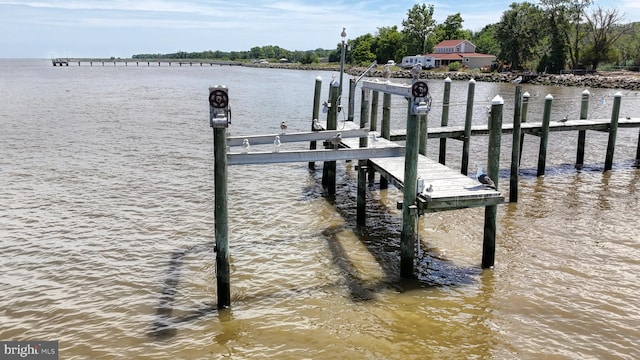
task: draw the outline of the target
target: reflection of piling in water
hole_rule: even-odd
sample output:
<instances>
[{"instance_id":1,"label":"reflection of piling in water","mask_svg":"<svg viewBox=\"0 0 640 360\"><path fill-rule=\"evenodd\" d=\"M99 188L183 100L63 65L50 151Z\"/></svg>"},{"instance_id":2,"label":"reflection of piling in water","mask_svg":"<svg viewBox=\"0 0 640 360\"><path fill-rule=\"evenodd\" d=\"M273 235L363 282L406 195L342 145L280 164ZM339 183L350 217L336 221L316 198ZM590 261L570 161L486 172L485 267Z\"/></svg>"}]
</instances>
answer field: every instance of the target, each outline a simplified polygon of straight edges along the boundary
<instances>
[{"instance_id":1,"label":"reflection of piling in water","mask_svg":"<svg viewBox=\"0 0 640 360\"><path fill-rule=\"evenodd\" d=\"M176 330L170 326L171 324L170 317L171 317L176 296L182 268L182 262L185 255L184 249L173 253L169 262L162 293L160 297L156 313L156 319L153 325L152 334L159 337L172 336L175 334Z\"/></svg>"},{"instance_id":2,"label":"reflection of piling in water","mask_svg":"<svg viewBox=\"0 0 640 360\"><path fill-rule=\"evenodd\" d=\"M208 305L203 305L184 315L177 317L173 317L173 312L181 278L185 257L190 254L211 253L214 247L214 243L202 243L194 246L186 250L177 250L172 253L169 261L163 286L156 310L156 318L151 328L150 335L157 338L165 338L174 336L177 331L176 326L181 323L192 321L211 313L216 309L212 306Z\"/></svg>"}]
</instances>

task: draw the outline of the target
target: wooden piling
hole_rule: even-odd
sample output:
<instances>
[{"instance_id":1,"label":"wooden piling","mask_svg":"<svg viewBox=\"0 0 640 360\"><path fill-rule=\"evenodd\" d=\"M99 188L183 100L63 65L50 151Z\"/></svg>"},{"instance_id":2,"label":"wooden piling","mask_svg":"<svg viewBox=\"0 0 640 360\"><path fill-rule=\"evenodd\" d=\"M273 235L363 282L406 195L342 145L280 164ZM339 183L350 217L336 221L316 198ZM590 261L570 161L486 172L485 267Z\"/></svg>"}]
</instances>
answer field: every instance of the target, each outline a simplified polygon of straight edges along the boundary
<instances>
[{"instance_id":1,"label":"wooden piling","mask_svg":"<svg viewBox=\"0 0 640 360\"><path fill-rule=\"evenodd\" d=\"M466 109L465 124L463 140L462 158L461 165L461 173L465 175L469 174L468 173L469 157L470 148L471 130L473 115L473 108L475 88L476 83L474 79L470 79L468 85L467 104Z\"/></svg>"},{"instance_id":2,"label":"wooden piling","mask_svg":"<svg viewBox=\"0 0 640 360\"><path fill-rule=\"evenodd\" d=\"M426 156L427 150L427 133L428 115L420 115L418 116L419 128L419 154Z\"/></svg>"},{"instance_id":3,"label":"wooden piling","mask_svg":"<svg viewBox=\"0 0 640 360\"><path fill-rule=\"evenodd\" d=\"M362 159L358 161L357 198L357 226L366 226L366 195L367 159ZM362 88L361 101L360 128L365 128L369 114L369 90L363 89ZM361 137L359 143L359 148L366 148L368 144L368 137Z\"/></svg>"},{"instance_id":4,"label":"wooden piling","mask_svg":"<svg viewBox=\"0 0 640 360\"><path fill-rule=\"evenodd\" d=\"M330 104L327 117L327 130L337 130L337 116L339 93L339 83L333 81L330 87L329 100ZM325 161L323 169L326 169L326 180L327 194L331 197L335 195L336 187L336 161ZM333 149L333 145L330 145Z\"/></svg>"},{"instance_id":5,"label":"wooden piling","mask_svg":"<svg viewBox=\"0 0 640 360\"><path fill-rule=\"evenodd\" d=\"M619 92L614 95L614 101L611 118L611 122L609 128L609 133L607 149L605 163L604 171L612 170L613 159L617 134L618 125L620 109L621 101L622 94Z\"/></svg>"},{"instance_id":6,"label":"wooden piling","mask_svg":"<svg viewBox=\"0 0 640 360\"><path fill-rule=\"evenodd\" d=\"M519 172L520 150L521 126L522 91L520 85L516 85L513 123L512 151L510 176L509 197L509 202L518 202L518 186Z\"/></svg>"},{"instance_id":7,"label":"wooden piling","mask_svg":"<svg viewBox=\"0 0 640 360\"><path fill-rule=\"evenodd\" d=\"M578 135L577 153L576 158L576 163L575 165L576 169L582 169L584 164L584 156L586 141L586 130L579 130ZM588 90L584 90L582 93L580 115L580 119L583 120L587 119L589 103L590 96L590 92Z\"/></svg>"},{"instance_id":8,"label":"wooden piling","mask_svg":"<svg viewBox=\"0 0 640 360\"><path fill-rule=\"evenodd\" d=\"M492 101L491 110L490 126L488 150L488 157L487 174L494 182L497 190L499 187L499 175L500 155L502 128L502 118L504 101L500 96L496 96ZM484 232L482 258L482 268L489 268L494 266L495 258L496 229L497 219L497 205L485 206Z\"/></svg>"},{"instance_id":9,"label":"wooden piling","mask_svg":"<svg viewBox=\"0 0 640 360\"><path fill-rule=\"evenodd\" d=\"M230 306L230 276L229 257L228 234L228 215L227 192L227 141L226 128L214 128L214 163L215 187L214 191L215 201L214 218L215 216L215 239L217 290L217 305L218 309L226 308Z\"/></svg>"},{"instance_id":10,"label":"wooden piling","mask_svg":"<svg viewBox=\"0 0 640 360\"><path fill-rule=\"evenodd\" d=\"M412 113L413 104L409 101L408 107L405 164L402 213L403 223L400 248L400 276L406 278L412 278L414 274L414 255L417 238L416 235L416 218L417 208L415 204L416 199L418 147L419 145L419 124L418 117Z\"/></svg>"},{"instance_id":11,"label":"wooden piling","mask_svg":"<svg viewBox=\"0 0 640 360\"><path fill-rule=\"evenodd\" d=\"M387 93L383 93L383 114L381 128L381 137L386 138L384 139L390 140L390 122L391 100L391 94Z\"/></svg>"},{"instance_id":12,"label":"wooden piling","mask_svg":"<svg viewBox=\"0 0 640 360\"><path fill-rule=\"evenodd\" d=\"M391 94L387 93L383 93L383 103L382 107L383 113L381 127L381 137L390 140L390 122L391 100ZM381 176L380 179L380 189L388 189L388 180Z\"/></svg>"},{"instance_id":13,"label":"wooden piling","mask_svg":"<svg viewBox=\"0 0 640 360\"><path fill-rule=\"evenodd\" d=\"M530 96L529 92L525 92L522 96L522 103L520 120L521 124L525 122L526 122L527 118L528 104ZM519 143L520 144L519 153L518 165L522 164L521 163L523 149L524 141L525 134L521 132Z\"/></svg>"},{"instance_id":14,"label":"wooden piling","mask_svg":"<svg viewBox=\"0 0 640 360\"><path fill-rule=\"evenodd\" d=\"M447 126L448 124L451 85L452 81L449 77L446 77L444 81L444 87L443 100L441 122L441 126ZM446 161L446 146L447 138L440 138L439 155L439 162L444 165Z\"/></svg>"},{"instance_id":15,"label":"wooden piling","mask_svg":"<svg viewBox=\"0 0 640 360\"><path fill-rule=\"evenodd\" d=\"M355 91L356 83L354 78L351 78L349 82L349 89L348 110L348 114L347 121L354 121L354 113L355 111L354 107L355 97Z\"/></svg>"},{"instance_id":16,"label":"wooden piling","mask_svg":"<svg viewBox=\"0 0 640 360\"><path fill-rule=\"evenodd\" d=\"M370 126L370 131L377 131L377 124L379 100L379 91L372 91L371 95L370 120L369 122ZM368 181L373 183L375 179L375 171L373 167L368 167Z\"/></svg>"},{"instance_id":17,"label":"wooden piling","mask_svg":"<svg viewBox=\"0 0 640 360\"><path fill-rule=\"evenodd\" d=\"M545 98L545 102L543 114L543 118L540 136L539 156L538 159L537 176L544 176L545 172L546 160L547 148L549 132L549 127L551 112L551 108L553 97L550 93Z\"/></svg>"},{"instance_id":18,"label":"wooden piling","mask_svg":"<svg viewBox=\"0 0 640 360\"><path fill-rule=\"evenodd\" d=\"M373 131L377 131L378 105L379 107L379 92L377 91L373 91L371 95L371 102L370 123L370 130Z\"/></svg>"},{"instance_id":19,"label":"wooden piling","mask_svg":"<svg viewBox=\"0 0 640 360\"><path fill-rule=\"evenodd\" d=\"M636 154L635 165L636 167L640 167L640 130L639 132L638 139L637 150Z\"/></svg>"},{"instance_id":20,"label":"wooden piling","mask_svg":"<svg viewBox=\"0 0 640 360\"><path fill-rule=\"evenodd\" d=\"M312 112L312 116L311 131L318 131L314 126L314 120L319 120L319 110L321 98L321 94L322 78L319 76L317 76L315 82L314 99ZM311 141L309 149L314 151L317 147L316 141ZM308 162L308 168L315 171L315 162Z\"/></svg>"}]
</instances>

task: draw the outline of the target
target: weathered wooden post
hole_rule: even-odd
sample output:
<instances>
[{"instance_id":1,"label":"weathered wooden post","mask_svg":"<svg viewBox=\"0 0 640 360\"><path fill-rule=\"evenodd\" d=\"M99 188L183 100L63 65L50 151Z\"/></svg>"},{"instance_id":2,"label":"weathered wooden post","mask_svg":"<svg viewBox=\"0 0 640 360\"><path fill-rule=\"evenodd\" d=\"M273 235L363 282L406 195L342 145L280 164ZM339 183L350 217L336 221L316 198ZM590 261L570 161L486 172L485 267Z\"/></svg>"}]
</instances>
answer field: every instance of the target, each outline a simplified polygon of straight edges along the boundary
<instances>
[{"instance_id":1,"label":"weathered wooden post","mask_svg":"<svg viewBox=\"0 0 640 360\"><path fill-rule=\"evenodd\" d=\"M358 160L357 199L357 226L366 226L366 189L367 167L367 160L365 159ZM362 88L361 105L360 128L365 128L368 116L369 116L369 90ZM366 148L368 144L368 137L360 137L359 147Z\"/></svg>"},{"instance_id":2,"label":"weathered wooden post","mask_svg":"<svg viewBox=\"0 0 640 360\"><path fill-rule=\"evenodd\" d=\"M518 202L518 186L519 172L520 150L521 126L522 90L520 85L516 85L515 92L515 99L513 123L512 151L511 164L509 195L509 202Z\"/></svg>"},{"instance_id":3,"label":"weathered wooden post","mask_svg":"<svg viewBox=\"0 0 640 360\"><path fill-rule=\"evenodd\" d=\"M315 80L314 99L312 114L312 118L311 131L318 131L315 126L317 121L319 118L319 110L321 98L321 93L322 79L319 75ZM309 149L314 151L317 147L316 141L311 141ZM308 162L308 168L314 170L315 168L315 162Z\"/></svg>"},{"instance_id":4,"label":"weathered wooden post","mask_svg":"<svg viewBox=\"0 0 640 360\"><path fill-rule=\"evenodd\" d=\"M522 97L521 121L521 124L525 122L526 122L527 118L528 104L530 96L529 92L525 92ZM519 153L519 159L518 161L520 166L522 156L524 141L525 134L521 131L521 136L519 142L520 146Z\"/></svg>"},{"instance_id":5,"label":"weathered wooden post","mask_svg":"<svg viewBox=\"0 0 640 360\"><path fill-rule=\"evenodd\" d=\"M371 100L370 124L370 130L373 131L377 131L377 127L379 99L379 92L377 91L372 91Z\"/></svg>"},{"instance_id":6,"label":"weathered wooden post","mask_svg":"<svg viewBox=\"0 0 640 360\"><path fill-rule=\"evenodd\" d=\"M467 176L468 172L469 158L470 146L471 134L471 130L473 115L473 109L475 86L476 83L474 79L470 79L468 86L468 91L464 131L463 142L462 158L461 165L461 173Z\"/></svg>"},{"instance_id":7,"label":"weathered wooden post","mask_svg":"<svg viewBox=\"0 0 640 360\"><path fill-rule=\"evenodd\" d=\"M579 130L578 137L576 163L575 167L579 170L583 168L584 162L584 156L586 141L586 130ZM590 96L590 92L585 89L582 93L580 113L580 119L583 120L587 119L589 103Z\"/></svg>"},{"instance_id":8,"label":"weathered wooden post","mask_svg":"<svg viewBox=\"0 0 640 360\"><path fill-rule=\"evenodd\" d=\"M337 130L337 116L339 92L339 83L335 82L331 83L329 98L330 106L328 111L327 122L327 130ZM335 195L336 187L336 161L325 161L323 168L327 168L326 175L326 182L327 192L330 197Z\"/></svg>"},{"instance_id":9,"label":"weathered wooden post","mask_svg":"<svg viewBox=\"0 0 640 360\"><path fill-rule=\"evenodd\" d=\"M540 141L538 163L537 172L537 176L544 176L545 172L546 160L547 149L549 130L550 117L551 113L551 108L553 97L550 93L545 98L545 103L543 113L543 119L541 128Z\"/></svg>"},{"instance_id":10,"label":"weathered wooden post","mask_svg":"<svg viewBox=\"0 0 640 360\"><path fill-rule=\"evenodd\" d=\"M498 95L492 101L491 107L490 130L489 134L487 174L494 182L497 190L499 187L499 173L502 124L503 107L504 103L503 99ZM494 266L495 258L496 231L497 217L497 205L485 206L484 232L482 258L482 268L489 268Z\"/></svg>"},{"instance_id":11,"label":"weathered wooden post","mask_svg":"<svg viewBox=\"0 0 640 360\"><path fill-rule=\"evenodd\" d=\"M427 148L427 132L428 116L426 115L420 115L419 117L418 115L419 129L419 154L426 156Z\"/></svg>"},{"instance_id":12,"label":"weathered wooden post","mask_svg":"<svg viewBox=\"0 0 640 360\"><path fill-rule=\"evenodd\" d=\"M390 122L391 100L391 94L387 93L383 93L383 106L382 108L383 112L381 128L381 137L386 138L384 139L390 140Z\"/></svg>"},{"instance_id":13,"label":"weathered wooden post","mask_svg":"<svg viewBox=\"0 0 640 360\"><path fill-rule=\"evenodd\" d=\"M403 224L401 235L400 254L401 259L400 264L401 277L409 278L413 277L414 269L414 255L416 240L416 216L414 212L417 211L414 204L416 198L417 166L419 138L419 122L417 117L413 112L413 103L409 100L406 133L406 145L402 212Z\"/></svg>"},{"instance_id":14,"label":"weathered wooden post","mask_svg":"<svg viewBox=\"0 0 640 360\"><path fill-rule=\"evenodd\" d=\"M638 141L637 150L636 154L635 165L636 167L640 167L640 132L639 130Z\"/></svg>"},{"instance_id":15,"label":"weathered wooden post","mask_svg":"<svg viewBox=\"0 0 640 360\"><path fill-rule=\"evenodd\" d=\"M377 131L378 104L379 102L379 91L372 91L371 95L370 126L370 131ZM373 167L369 167L368 172L368 181L372 183L375 179L375 171Z\"/></svg>"},{"instance_id":16,"label":"weathered wooden post","mask_svg":"<svg viewBox=\"0 0 640 360\"><path fill-rule=\"evenodd\" d=\"M356 82L354 78L349 79L349 93L348 106L347 121L354 121L354 114L355 110L354 106L355 98L355 92Z\"/></svg>"},{"instance_id":17,"label":"weathered wooden post","mask_svg":"<svg viewBox=\"0 0 640 360\"><path fill-rule=\"evenodd\" d=\"M382 108L383 112L381 128L381 137L390 140L390 122L391 100L391 94L385 93L383 95L383 104ZM381 176L380 179L380 189L388 189L388 180Z\"/></svg>"},{"instance_id":18,"label":"weathered wooden post","mask_svg":"<svg viewBox=\"0 0 640 360\"><path fill-rule=\"evenodd\" d=\"M417 192L417 174L419 138L419 125L418 116L423 116L427 114L429 110L426 102L428 94L428 86L426 82L414 77L411 92L412 96L409 102L408 107L406 144L405 157L403 198L402 214L403 220L400 249L400 272L401 277L409 278L413 277L414 269L414 254L417 241L416 225L418 208L416 204Z\"/></svg>"},{"instance_id":19,"label":"weathered wooden post","mask_svg":"<svg viewBox=\"0 0 640 360\"><path fill-rule=\"evenodd\" d=\"M613 159L615 148L617 133L621 100L622 94L618 91L614 96L614 101L611 118L611 122L609 126L609 135L607 149L604 171L612 170Z\"/></svg>"},{"instance_id":20,"label":"weathered wooden post","mask_svg":"<svg viewBox=\"0 0 640 360\"><path fill-rule=\"evenodd\" d=\"M450 96L451 86L452 80L447 76L444 81L444 89L442 110L441 123L442 127L448 126L448 122L450 101ZM439 157L439 162L444 165L446 161L446 146L447 138L440 138Z\"/></svg>"},{"instance_id":21,"label":"weathered wooden post","mask_svg":"<svg viewBox=\"0 0 640 360\"><path fill-rule=\"evenodd\" d=\"M214 143L214 190L215 204L214 208L215 236L216 269L217 285L217 306L219 310L230 306L230 278L228 232L227 178L227 134L229 105L228 88L221 86L209 87L210 121L210 125L213 129Z\"/></svg>"}]
</instances>

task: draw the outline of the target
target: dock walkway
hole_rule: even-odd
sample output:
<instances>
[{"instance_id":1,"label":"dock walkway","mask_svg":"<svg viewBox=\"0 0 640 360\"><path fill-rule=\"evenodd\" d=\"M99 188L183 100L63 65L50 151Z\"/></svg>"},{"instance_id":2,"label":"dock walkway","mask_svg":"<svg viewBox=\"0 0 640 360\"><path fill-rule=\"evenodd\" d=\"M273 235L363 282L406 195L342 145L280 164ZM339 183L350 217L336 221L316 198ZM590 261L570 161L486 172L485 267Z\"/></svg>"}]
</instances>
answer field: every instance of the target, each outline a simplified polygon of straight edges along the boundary
<instances>
[{"instance_id":1,"label":"dock walkway","mask_svg":"<svg viewBox=\"0 0 640 360\"><path fill-rule=\"evenodd\" d=\"M480 182L423 155L418 155L418 175L424 182L424 190L418 197L421 212L431 212L452 210L473 207L482 207L504 203L504 198L499 191L485 186ZM377 172L401 191L404 187L404 171L405 161L404 157L370 158L368 164ZM390 141L378 136L375 141L369 140L368 148L400 146ZM360 147L359 138L342 139L342 145L349 148L356 148ZM356 123L345 122L345 127L356 128ZM426 191L431 187L432 191Z\"/></svg>"},{"instance_id":2,"label":"dock walkway","mask_svg":"<svg viewBox=\"0 0 640 360\"><path fill-rule=\"evenodd\" d=\"M611 123L611 119L591 119L583 120L549 121L549 132L590 130L599 131L608 131ZM440 127L428 127L427 132L427 138L443 138L464 139L464 126L442 126ZM524 134L539 135L542 131L542 122L522 122L520 131ZM619 118L618 125L619 128L640 128L640 118ZM489 135L488 125L475 125L471 127L471 136L480 135ZM401 141L406 139L406 129L390 130L390 137L392 141ZM508 123L502 125L502 134L513 134L513 123Z\"/></svg>"}]
</instances>

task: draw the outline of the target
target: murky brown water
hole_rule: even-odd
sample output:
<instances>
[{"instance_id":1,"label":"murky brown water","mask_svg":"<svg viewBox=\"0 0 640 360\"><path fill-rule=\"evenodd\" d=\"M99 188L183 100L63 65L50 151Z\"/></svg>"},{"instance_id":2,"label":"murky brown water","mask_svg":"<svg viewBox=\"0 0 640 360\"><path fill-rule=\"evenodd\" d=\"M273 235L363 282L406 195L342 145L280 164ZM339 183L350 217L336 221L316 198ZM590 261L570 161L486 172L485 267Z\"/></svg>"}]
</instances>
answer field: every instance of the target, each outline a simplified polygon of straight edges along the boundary
<instances>
[{"instance_id":1,"label":"murky brown water","mask_svg":"<svg viewBox=\"0 0 640 360\"><path fill-rule=\"evenodd\" d=\"M280 121L287 120L292 132L308 129L315 76L323 75L325 99L331 73L216 67L83 67L53 68L48 61L1 61L0 66L0 269L0 340L60 340L61 359L137 358L422 359L634 359L640 357L640 226L638 222L640 171L632 166L638 139L638 129L619 129L613 172L602 173L607 134L588 132L586 168L578 173L573 167L577 134L552 133L549 143L547 177L535 178L538 138L526 138L519 203L500 206L495 269L480 269L483 209L471 209L425 215L419 223L424 254L417 269L419 280L398 279L400 215L394 204L403 197L397 190L370 188L368 229L355 231L355 163L340 163L338 193L335 205L323 199L318 173L307 171L307 164L231 167L229 192L232 310L220 314L215 308L212 133L208 125L207 87L219 84L230 86L234 134L275 132ZM541 114L544 94L554 94L554 116L578 116L581 88L525 87L531 93L530 120ZM505 123L509 121L513 84L476 84L476 123L486 122L486 104L498 93L506 99ZM467 83L454 81L449 125L462 124ZM595 117L610 117L613 91L595 89L590 113ZM624 92L622 116L638 117L639 93ZM507 195L510 138L503 138L501 185ZM429 124L439 124L442 82L433 82L434 105ZM472 139L472 163L485 161L486 138ZM403 99L393 99L394 126L401 127L406 109ZM461 144L449 140L448 163L458 168ZM436 155L437 141L430 141L429 152Z\"/></svg>"}]
</instances>

